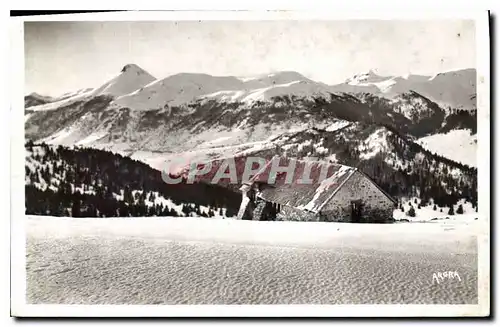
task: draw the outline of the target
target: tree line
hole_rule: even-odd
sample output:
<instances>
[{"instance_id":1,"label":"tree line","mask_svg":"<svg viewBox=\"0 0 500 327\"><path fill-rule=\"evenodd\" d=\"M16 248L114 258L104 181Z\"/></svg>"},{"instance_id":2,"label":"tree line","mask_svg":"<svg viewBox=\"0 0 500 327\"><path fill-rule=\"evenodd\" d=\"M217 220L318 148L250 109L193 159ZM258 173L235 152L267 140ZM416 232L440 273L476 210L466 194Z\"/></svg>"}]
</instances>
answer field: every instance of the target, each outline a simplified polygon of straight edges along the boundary
<instances>
[{"instance_id":1,"label":"tree line","mask_svg":"<svg viewBox=\"0 0 500 327\"><path fill-rule=\"evenodd\" d=\"M26 167L26 200L25 205L27 214L35 214L59 216L92 217L151 216L188 216L192 214L209 217L223 212L228 217L236 215L241 201L241 195L226 188L214 185L200 183L188 184L184 181L175 185L164 183L160 172L143 163L122 155L96 149L80 148L71 149L60 146L54 147L43 143L35 145L29 141L25 147L30 154ZM174 206L182 208L175 211ZM157 197L164 200L155 201ZM170 205L164 202L169 201Z\"/></svg>"}]
</instances>

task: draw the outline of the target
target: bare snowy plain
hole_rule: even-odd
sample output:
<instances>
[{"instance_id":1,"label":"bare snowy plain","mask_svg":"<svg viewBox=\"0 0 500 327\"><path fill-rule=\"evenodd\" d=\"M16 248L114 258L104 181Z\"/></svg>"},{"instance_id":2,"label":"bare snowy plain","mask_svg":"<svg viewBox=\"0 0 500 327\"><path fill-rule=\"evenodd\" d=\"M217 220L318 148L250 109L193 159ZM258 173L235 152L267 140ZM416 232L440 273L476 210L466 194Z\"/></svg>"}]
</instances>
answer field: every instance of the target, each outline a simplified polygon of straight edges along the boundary
<instances>
[{"instance_id":1,"label":"bare snowy plain","mask_svg":"<svg viewBox=\"0 0 500 327\"><path fill-rule=\"evenodd\" d=\"M27 227L26 271L27 275L27 302L31 304L356 304L360 303L373 304L398 303L411 304L433 303L440 304L477 304L477 220L446 220L423 223L367 224L241 221L229 219L191 218L71 218L27 216ZM433 280L433 274L455 270L460 278Z\"/></svg>"}]
</instances>

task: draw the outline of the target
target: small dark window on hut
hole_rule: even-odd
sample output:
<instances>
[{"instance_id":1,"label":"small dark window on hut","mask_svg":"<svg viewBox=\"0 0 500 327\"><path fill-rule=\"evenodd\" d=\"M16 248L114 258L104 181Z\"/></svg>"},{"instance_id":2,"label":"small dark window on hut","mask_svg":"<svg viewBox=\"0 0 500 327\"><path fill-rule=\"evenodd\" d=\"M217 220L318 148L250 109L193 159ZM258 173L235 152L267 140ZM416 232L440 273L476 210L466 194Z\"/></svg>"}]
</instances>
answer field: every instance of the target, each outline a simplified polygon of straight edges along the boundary
<instances>
[{"instance_id":1,"label":"small dark window on hut","mask_svg":"<svg viewBox=\"0 0 500 327\"><path fill-rule=\"evenodd\" d=\"M361 220L363 204L361 200L353 200L355 201L351 201L351 221L354 223L358 222Z\"/></svg>"}]
</instances>

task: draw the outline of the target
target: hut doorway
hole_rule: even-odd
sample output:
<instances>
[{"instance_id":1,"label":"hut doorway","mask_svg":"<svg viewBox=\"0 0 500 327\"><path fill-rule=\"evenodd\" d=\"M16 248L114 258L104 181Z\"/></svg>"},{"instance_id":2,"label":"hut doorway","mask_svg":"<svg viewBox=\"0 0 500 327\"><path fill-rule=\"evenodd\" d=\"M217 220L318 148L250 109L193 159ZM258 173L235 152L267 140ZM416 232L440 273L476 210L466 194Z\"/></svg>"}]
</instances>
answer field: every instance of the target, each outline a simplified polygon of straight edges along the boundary
<instances>
[{"instance_id":1,"label":"hut doorway","mask_svg":"<svg viewBox=\"0 0 500 327\"><path fill-rule=\"evenodd\" d=\"M353 200L355 201L351 201L351 222L355 223L359 223L361 221L363 204L361 200Z\"/></svg>"},{"instance_id":2,"label":"hut doorway","mask_svg":"<svg viewBox=\"0 0 500 327\"><path fill-rule=\"evenodd\" d=\"M259 200L253 212L253 220L268 221L272 221L276 220L276 217L279 212L280 208L280 205L275 203L264 201L266 200L260 199Z\"/></svg>"}]
</instances>

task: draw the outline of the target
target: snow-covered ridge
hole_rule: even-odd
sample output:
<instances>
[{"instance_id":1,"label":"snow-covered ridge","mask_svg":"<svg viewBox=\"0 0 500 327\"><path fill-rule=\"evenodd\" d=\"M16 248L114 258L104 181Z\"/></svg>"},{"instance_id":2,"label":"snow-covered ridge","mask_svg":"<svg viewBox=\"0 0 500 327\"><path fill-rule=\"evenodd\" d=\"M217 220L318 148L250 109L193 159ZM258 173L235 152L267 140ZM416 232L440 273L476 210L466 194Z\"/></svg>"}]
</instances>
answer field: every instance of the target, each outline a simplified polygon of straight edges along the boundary
<instances>
[{"instance_id":1,"label":"snow-covered ridge","mask_svg":"<svg viewBox=\"0 0 500 327\"><path fill-rule=\"evenodd\" d=\"M115 97L114 106L123 107L140 110L160 109L166 106L180 105L201 99L213 99L226 102L237 101L247 103L270 100L273 96L292 95L300 97L320 96L333 92L364 93L378 93L389 97L413 90L446 107L469 109L475 108L475 70L473 69L438 74L434 77L417 75L397 76L380 76L371 70L367 73L355 75L344 83L330 86L323 83L313 81L296 72L285 71L246 77L219 76L191 73L181 73L161 79L157 79L135 64L127 64L117 76L97 88L83 90L57 98L52 103L31 107L33 111L51 110L99 95L107 94Z\"/></svg>"},{"instance_id":2,"label":"snow-covered ridge","mask_svg":"<svg viewBox=\"0 0 500 327\"><path fill-rule=\"evenodd\" d=\"M52 102L45 104L40 105L31 107L28 109L31 111L42 111L55 110L62 107L70 105L76 102L91 98L94 94L92 89L91 91L80 92L76 92L76 94L67 97L62 99L62 100Z\"/></svg>"},{"instance_id":3,"label":"snow-covered ridge","mask_svg":"<svg viewBox=\"0 0 500 327\"><path fill-rule=\"evenodd\" d=\"M171 106L184 104L195 101L198 97L208 93L211 93L222 90L230 90L237 89L241 86L242 82L233 77L217 77L204 74L181 73L159 80L154 81L128 94L125 94L115 99L114 104L118 106L130 108L137 110L161 109L167 105Z\"/></svg>"},{"instance_id":4,"label":"snow-covered ridge","mask_svg":"<svg viewBox=\"0 0 500 327\"><path fill-rule=\"evenodd\" d=\"M141 87L150 83L157 79L151 75L147 72L138 66L133 64L129 64L124 66L120 73L109 81L93 91L95 95L109 94L115 97L127 94L136 90Z\"/></svg>"},{"instance_id":5,"label":"snow-covered ridge","mask_svg":"<svg viewBox=\"0 0 500 327\"><path fill-rule=\"evenodd\" d=\"M85 88L81 89L71 92L64 93L64 94L56 98L54 98L54 101L59 101L73 97L77 95L87 93L93 90L93 88Z\"/></svg>"},{"instance_id":6,"label":"snow-covered ridge","mask_svg":"<svg viewBox=\"0 0 500 327\"><path fill-rule=\"evenodd\" d=\"M347 80L343 83L331 86L332 91L336 91L352 93L379 93L384 96L391 97L412 91L416 92L439 104L441 107L446 108L470 110L476 110L476 104L475 97L476 91L476 69L462 69L445 72L441 72L432 76L407 74L403 76L380 76L371 71L367 73L359 74Z\"/></svg>"},{"instance_id":7,"label":"snow-covered ridge","mask_svg":"<svg viewBox=\"0 0 500 327\"><path fill-rule=\"evenodd\" d=\"M185 73L173 75L163 79L155 81L135 91L117 98L114 103L119 106L141 110L158 109L167 106L176 106L200 100L209 99L227 102L238 102L249 103L267 100L277 95L289 94L308 95L327 91L321 83L314 82L295 72L281 72L273 74L244 78L240 78L229 76L223 77L204 74Z\"/></svg>"},{"instance_id":8,"label":"snow-covered ridge","mask_svg":"<svg viewBox=\"0 0 500 327\"><path fill-rule=\"evenodd\" d=\"M33 92L28 95L27 96L27 97L31 97L35 99L47 102L50 102L54 100L55 99L49 96L46 96L39 94L35 92Z\"/></svg>"},{"instance_id":9,"label":"snow-covered ridge","mask_svg":"<svg viewBox=\"0 0 500 327\"><path fill-rule=\"evenodd\" d=\"M286 71L245 78L238 78L230 76L213 76L205 74L187 73L181 73L161 79L156 79L138 66L133 64L127 64L118 75L97 88L78 91L73 94L69 93L48 104L30 107L30 110L37 111L53 110L80 101L86 100L96 96L105 94L115 97L112 106L125 107L137 110L161 109L167 105L172 106L181 105L201 99L215 99L221 101L237 101L248 103L267 100L277 95L292 94L300 96L309 96L315 94L326 94L328 90L325 84L315 82L294 71Z\"/></svg>"},{"instance_id":10,"label":"snow-covered ridge","mask_svg":"<svg viewBox=\"0 0 500 327\"><path fill-rule=\"evenodd\" d=\"M330 124L324 129L328 132L332 132L346 127L352 124L353 123L345 120L340 120L332 124Z\"/></svg>"},{"instance_id":11,"label":"snow-covered ridge","mask_svg":"<svg viewBox=\"0 0 500 327\"><path fill-rule=\"evenodd\" d=\"M239 145L263 141L270 137L279 135L288 130L302 130L313 127L333 130L337 129L333 119L319 119L317 114L309 112L320 98L331 104L342 95L330 94L333 90L330 86L315 82L293 71L266 74L244 81L233 76L213 76L205 74L181 73L162 79L156 79L136 65L127 65L117 76L98 88L79 92L62 100L36 107L30 107L25 116L27 135L36 142L42 140L52 144L81 145L112 150L126 151L126 153L156 151L177 153L202 150L205 156L218 156L226 146L229 153ZM418 95L403 95L375 95L389 108L409 118L418 117L410 123L417 123L420 118L430 116L434 102L420 99ZM422 76L412 75L403 77L383 77L372 72L359 77L356 85L345 84L353 91L367 89L376 93L387 88L393 90L406 83L420 83ZM78 101L101 100L92 96L100 93L113 94L114 98L105 96L99 103L102 109L84 113L89 107L86 102L68 108L75 119L60 119L58 112L49 117L53 127L48 129L40 122L49 116L35 111L55 109ZM332 155L327 148L331 146L318 141L313 144L294 147L293 151ZM361 96L355 95L342 98L347 106L356 105ZM366 148L362 155L371 158L375 152ZM221 118L209 124L212 106L214 115ZM400 118L396 113L387 112L388 120ZM171 132L171 124L181 123L183 127ZM335 110L326 113L337 119ZM364 144L375 151L375 145ZM283 119L283 112L291 112ZM369 104L361 102L360 106Z\"/></svg>"},{"instance_id":12,"label":"snow-covered ridge","mask_svg":"<svg viewBox=\"0 0 500 327\"><path fill-rule=\"evenodd\" d=\"M138 66L133 64L129 64L124 66L120 73L99 87L92 89L85 89L72 93L66 94L53 102L37 106L30 107L30 110L35 111L40 111L53 110L75 103L75 102L89 99L95 96L104 95L108 95L116 97L135 91L144 85L148 84L156 80L153 76Z\"/></svg>"},{"instance_id":13,"label":"snow-covered ridge","mask_svg":"<svg viewBox=\"0 0 500 327\"><path fill-rule=\"evenodd\" d=\"M414 122L426 117L431 116L434 112L433 108L429 108L429 106L425 98L418 94L411 92L413 93L407 93L393 97L389 102L393 105L394 111L401 114L410 120Z\"/></svg>"},{"instance_id":14,"label":"snow-covered ridge","mask_svg":"<svg viewBox=\"0 0 500 327\"><path fill-rule=\"evenodd\" d=\"M377 75L372 69L368 72L355 75L345 81L345 84L356 87L371 87L375 86L380 92L385 93L389 92L392 86L397 83L397 78L392 76L383 76Z\"/></svg>"},{"instance_id":15,"label":"snow-covered ridge","mask_svg":"<svg viewBox=\"0 0 500 327\"><path fill-rule=\"evenodd\" d=\"M379 153L388 151L389 147L387 140L387 137L390 132L384 128L380 128L375 131L365 140L357 147L360 152L360 159L365 160L369 159L373 157Z\"/></svg>"},{"instance_id":16,"label":"snow-covered ridge","mask_svg":"<svg viewBox=\"0 0 500 327\"><path fill-rule=\"evenodd\" d=\"M203 96L200 98L208 98L217 99L221 101L240 102L249 104L258 101L265 101L270 99L270 97L283 94L295 94L290 91L289 87L296 84L302 84L305 86L302 88L294 88L295 92L298 91L304 94L309 93L310 88L308 84L307 86L305 81L293 81L288 83L278 84L266 87L248 90L225 90L219 91L209 94ZM283 90L277 90L281 88Z\"/></svg>"},{"instance_id":17,"label":"snow-covered ridge","mask_svg":"<svg viewBox=\"0 0 500 327\"><path fill-rule=\"evenodd\" d=\"M385 81L392 78L392 76L386 77L378 75L372 70L371 70L366 73L357 74L350 78L346 80L346 84L354 85L367 84L377 83Z\"/></svg>"}]
</instances>

